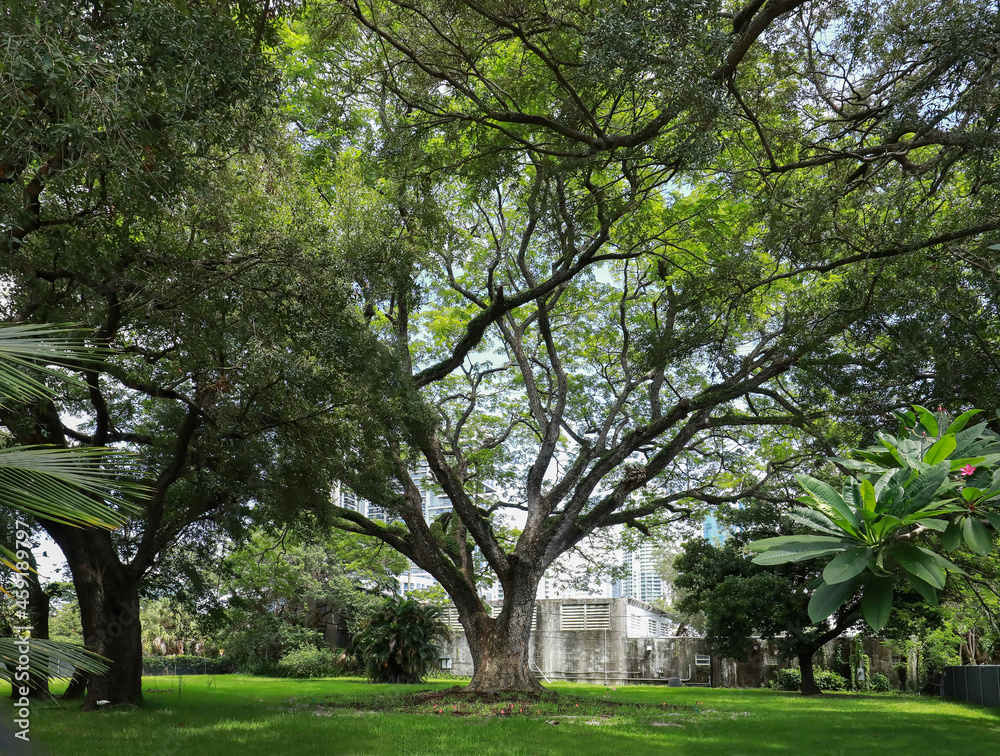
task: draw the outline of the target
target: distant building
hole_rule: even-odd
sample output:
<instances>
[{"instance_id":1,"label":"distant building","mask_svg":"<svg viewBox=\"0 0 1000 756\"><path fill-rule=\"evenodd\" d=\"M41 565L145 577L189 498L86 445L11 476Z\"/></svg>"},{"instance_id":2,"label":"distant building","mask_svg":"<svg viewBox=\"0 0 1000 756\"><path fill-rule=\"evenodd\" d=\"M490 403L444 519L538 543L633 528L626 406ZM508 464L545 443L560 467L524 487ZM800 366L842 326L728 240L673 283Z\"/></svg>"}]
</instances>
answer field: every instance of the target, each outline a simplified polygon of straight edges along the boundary
<instances>
[{"instance_id":1,"label":"distant building","mask_svg":"<svg viewBox=\"0 0 1000 756\"><path fill-rule=\"evenodd\" d=\"M612 589L612 598L635 598L647 603L663 598L666 587L660 573L660 560L655 544L645 541L635 551L625 554L623 558L623 566L628 572L627 576L614 582Z\"/></svg>"},{"instance_id":2,"label":"distant building","mask_svg":"<svg viewBox=\"0 0 1000 756\"><path fill-rule=\"evenodd\" d=\"M715 545L721 545L726 539L729 536L725 529L721 528L717 518L713 515L708 515L703 524L703 538L709 541Z\"/></svg>"}]
</instances>

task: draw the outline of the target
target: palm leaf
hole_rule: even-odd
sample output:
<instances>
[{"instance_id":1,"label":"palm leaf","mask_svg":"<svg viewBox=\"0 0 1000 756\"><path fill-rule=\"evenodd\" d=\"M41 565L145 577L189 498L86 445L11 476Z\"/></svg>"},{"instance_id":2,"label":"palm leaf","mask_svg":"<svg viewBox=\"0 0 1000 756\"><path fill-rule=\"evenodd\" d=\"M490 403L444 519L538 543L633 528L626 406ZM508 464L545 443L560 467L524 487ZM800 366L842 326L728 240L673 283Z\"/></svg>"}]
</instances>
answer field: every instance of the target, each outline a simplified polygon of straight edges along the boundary
<instances>
[{"instance_id":1,"label":"palm leaf","mask_svg":"<svg viewBox=\"0 0 1000 756\"><path fill-rule=\"evenodd\" d=\"M77 326L65 325L9 325L0 327L0 397L18 400L27 400L49 396L51 392L41 379L24 370L56 378L63 382L78 383L57 368L61 367L78 369L102 361L112 350L88 345L83 337L85 330Z\"/></svg>"},{"instance_id":2,"label":"palm leaf","mask_svg":"<svg viewBox=\"0 0 1000 756\"><path fill-rule=\"evenodd\" d=\"M31 673L51 679L57 679L65 676L66 667L76 668L99 675L108 670L108 664L105 658L74 644L33 638L21 640L8 637L0 638L0 661L4 662L0 669L0 680L11 682L27 643L28 668Z\"/></svg>"},{"instance_id":3,"label":"palm leaf","mask_svg":"<svg viewBox=\"0 0 1000 756\"><path fill-rule=\"evenodd\" d=\"M135 464L135 458L124 452L93 448L13 447L0 450L0 503L23 512L66 524L100 527L112 529L124 523L129 513L137 513L140 509L124 497L140 495L147 490L144 486L121 477L122 473L133 472ZM103 502L115 503L125 511L120 513Z\"/></svg>"}]
</instances>

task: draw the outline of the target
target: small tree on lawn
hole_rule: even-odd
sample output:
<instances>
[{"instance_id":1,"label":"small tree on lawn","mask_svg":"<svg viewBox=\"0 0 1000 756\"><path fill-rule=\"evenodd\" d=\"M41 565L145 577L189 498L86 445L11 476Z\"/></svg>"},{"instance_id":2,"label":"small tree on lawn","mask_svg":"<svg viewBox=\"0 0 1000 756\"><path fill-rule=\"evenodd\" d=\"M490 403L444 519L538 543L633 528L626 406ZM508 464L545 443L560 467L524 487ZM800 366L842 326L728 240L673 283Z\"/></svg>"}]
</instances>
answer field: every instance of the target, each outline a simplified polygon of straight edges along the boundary
<instances>
[{"instance_id":1,"label":"small tree on lawn","mask_svg":"<svg viewBox=\"0 0 1000 756\"><path fill-rule=\"evenodd\" d=\"M439 659L438 639L449 635L448 627L442 620L442 608L431 605L423 605L414 600L401 597L391 597L372 615L362 623L360 632L356 639L359 655L368 678L373 682L396 683L419 683Z\"/></svg>"}]
</instances>

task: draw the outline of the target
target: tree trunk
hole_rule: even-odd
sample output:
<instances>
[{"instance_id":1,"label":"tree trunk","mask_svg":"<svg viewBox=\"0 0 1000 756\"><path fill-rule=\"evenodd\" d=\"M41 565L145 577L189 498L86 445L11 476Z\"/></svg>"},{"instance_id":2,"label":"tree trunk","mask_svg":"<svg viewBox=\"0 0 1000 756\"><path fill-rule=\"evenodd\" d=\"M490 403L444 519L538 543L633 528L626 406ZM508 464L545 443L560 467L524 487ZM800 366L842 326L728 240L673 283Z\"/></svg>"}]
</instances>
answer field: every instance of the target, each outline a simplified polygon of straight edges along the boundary
<instances>
[{"instance_id":1,"label":"tree trunk","mask_svg":"<svg viewBox=\"0 0 1000 756\"><path fill-rule=\"evenodd\" d=\"M798 653L798 658L801 675L801 691L804 696L817 696L822 694L815 680L813 665L814 648L800 649Z\"/></svg>"},{"instance_id":2,"label":"tree trunk","mask_svg":"<svg viewBox=\"0 0 1000 756\"><path fill-rule=\"evenodd\" d=\"M46 528L62 549L71 570L81 612L84 643L87 648L110 660L110 668L104 674L88 676L84 711L98 708L98 701L107 701L109 705L126 704L140 704L142 700L142 655L139 613L138 580L133 570L119 561L109 534L105 531L86 529L72 529L53 525Z\"/></svg>"},{"instance_id":3,"label":"tree trunk","mask_svg":"<svg viewBox=\"0 0 1000 756\"><path fill-rule=\"evenodd\" d=\"M470 603L463 608L456 600L474 662L474 673L468 689L475 691L515 690L520 691L539 691L544 690L529 668L529 640L538 580L523 579L505 594L503 607L498 617L490 618L479 603L478 607Z\"/></svg>"}]
</instances>

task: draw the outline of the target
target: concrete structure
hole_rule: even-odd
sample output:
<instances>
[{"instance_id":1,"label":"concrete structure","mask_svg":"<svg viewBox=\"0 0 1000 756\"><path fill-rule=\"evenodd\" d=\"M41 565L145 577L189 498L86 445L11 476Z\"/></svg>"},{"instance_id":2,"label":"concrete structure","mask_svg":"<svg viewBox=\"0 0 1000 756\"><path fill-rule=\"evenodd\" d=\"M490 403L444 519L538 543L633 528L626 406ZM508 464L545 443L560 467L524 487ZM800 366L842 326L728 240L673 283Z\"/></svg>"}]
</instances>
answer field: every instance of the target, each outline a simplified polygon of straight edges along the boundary
<instances>
[{"instance_id":1,"label":"concrete structure","mask_svg":"<svg viewBox=\"0 0 1000 756\"><path fill-rule=\"evenodd\" d=\"M721 687L760 687L773 678L777 669L797 666L797 662L781 659L776 643L748 639L750 655L746 663L715 656L704 638L670 637L671 623L663 612L634 598L537 600L529 647L529 661L532 669L543 681L566 680L609 685L634 683L651 684L669 684L671 677L686 685ZM917 659L904 660L889 648L870 640L864 640L865 651L871 658L871 671L884 673L894 687L899 688L908 672L915 679ZM455 609L451 606L447 616L453 635L442 651L442 665L456 675L472 675L472 657ZM849 679L850 638L844 637L827 644L815 657L815 668L831 669Z\"/></svg>"}]
</instances>

